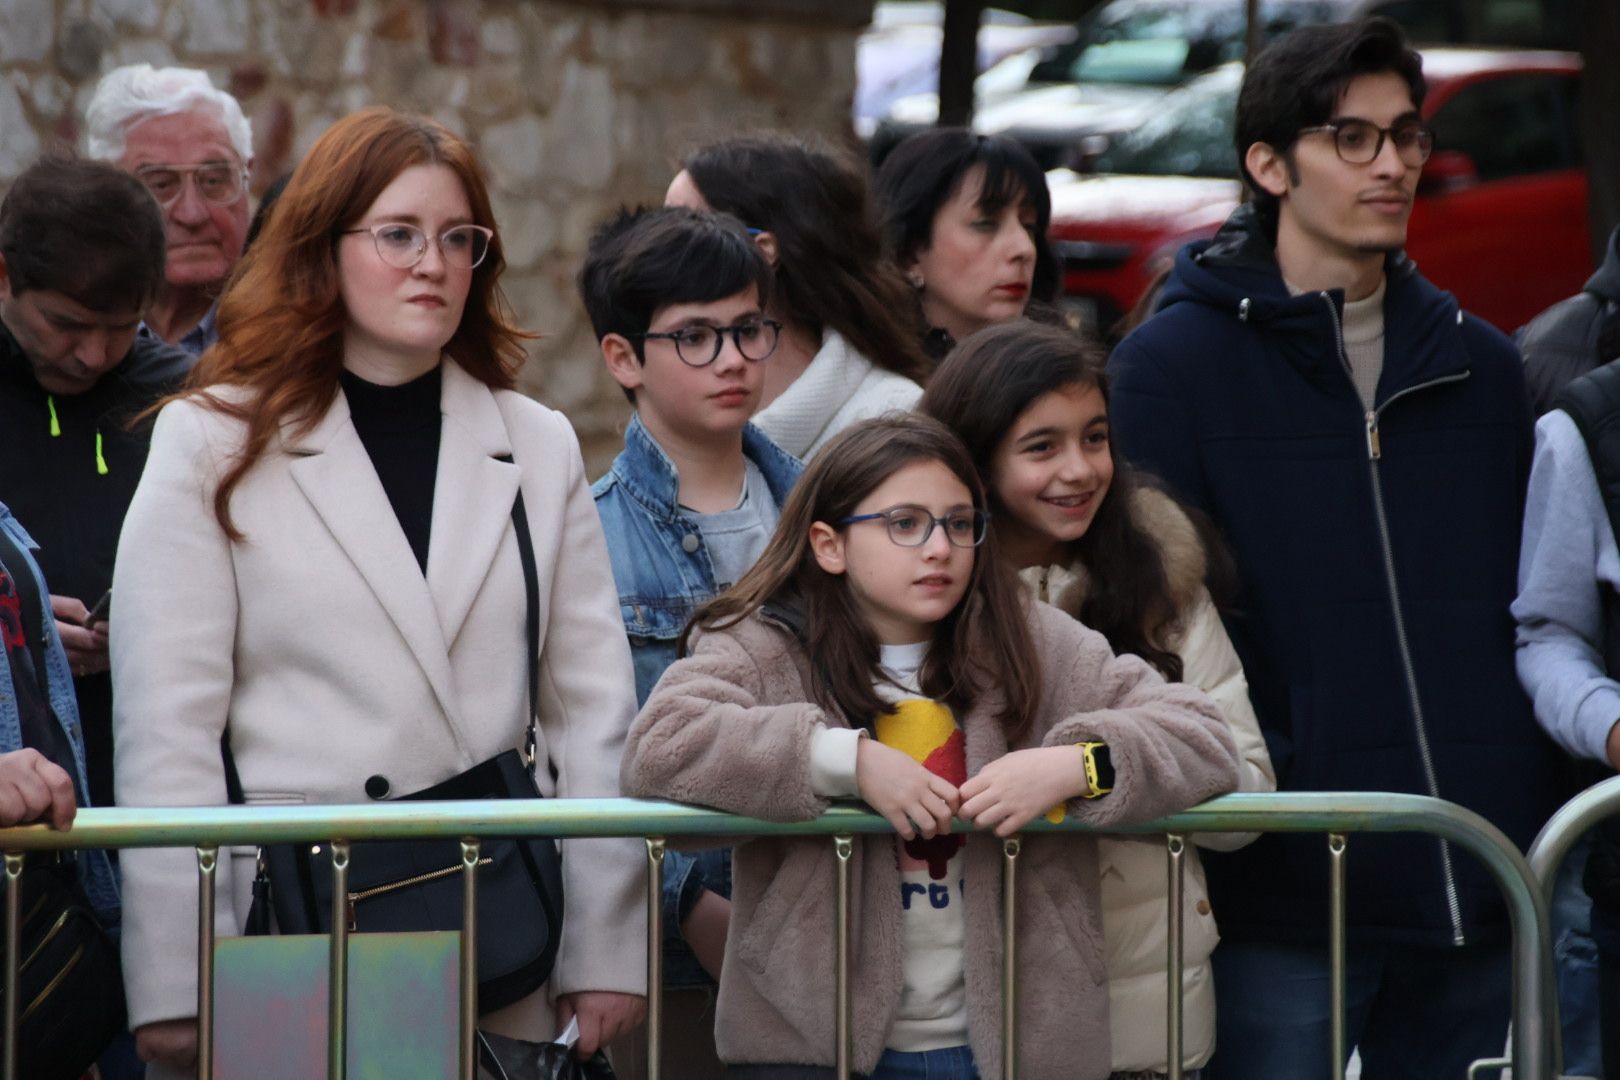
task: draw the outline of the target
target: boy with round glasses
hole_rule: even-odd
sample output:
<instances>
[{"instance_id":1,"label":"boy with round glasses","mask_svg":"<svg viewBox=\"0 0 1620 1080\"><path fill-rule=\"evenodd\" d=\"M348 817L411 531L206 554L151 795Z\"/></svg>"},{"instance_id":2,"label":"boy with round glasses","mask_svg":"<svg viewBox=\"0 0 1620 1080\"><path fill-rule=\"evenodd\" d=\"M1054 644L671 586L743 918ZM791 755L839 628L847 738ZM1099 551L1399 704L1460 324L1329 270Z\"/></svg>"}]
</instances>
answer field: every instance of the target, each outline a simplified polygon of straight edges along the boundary
<instances>
[{"instance_id":1,"label":"boy with round glasses","mask_svg":"<svg viewBox=\"0 0 1620 1080\"><path fill-rule=\"evenodd\" d=\"M1282 791L1402 791L1450 800L1479 813L1526 847L1561 796L1559 764L1514 677L1512 617L1520 516L1532 434L1519 360L1510 342L1424 278L1402 252L1418 179L1433 143L1422 117L1422 62L1393 23L1375 20L1300 29L1279 39L1250 64L1238 101L1234 137L1251 196L1214 237L1180 251L1157 314L1125 339L1113 357L1112 423L1128 456L1213 518L1233 548L1241 586L1225 622L1243 663ZM1463 1078L1469 1062L1501 1053L1512 995L1507 922L1501 895L1478 860L1440 839L1355 834L1348 841L1347 1043L1360 1050L1364 1077ZM1225 939L1214 955L1218 1046L1208 1078L1286 1079L1319 1074L1331 1060L1327 845L1319 835L1268 835L1238 852L1206 856L1210 893Z\"/></svg>"},{"instance_id":2,"label":"boy with round glasses","mask_svg":"<svg viewBox=\"0 0 1620 1080\"><path fill-rule=\"evenodd\" d=\"M596 230L577 281L608 371L635 407L622 451L593 489L606 538L634 663L638 703L643 703L664 671L676 659L679 640L696 607L739 579L765 548L802 465L748 422L760 404L764 372L781 327L765 316L771 277L770 265L747 230L732 217L674 207L623 212ZM730 851L713 848L694 857L672 851L666 856L664 886L666 1020L664 1050L667 1071L694 1080L724 1075L713 1047L712 992L719 972L729 914ZM639 1069L645 1050L625 1047L628 1069Z\"/></svg>"}]
</instances>

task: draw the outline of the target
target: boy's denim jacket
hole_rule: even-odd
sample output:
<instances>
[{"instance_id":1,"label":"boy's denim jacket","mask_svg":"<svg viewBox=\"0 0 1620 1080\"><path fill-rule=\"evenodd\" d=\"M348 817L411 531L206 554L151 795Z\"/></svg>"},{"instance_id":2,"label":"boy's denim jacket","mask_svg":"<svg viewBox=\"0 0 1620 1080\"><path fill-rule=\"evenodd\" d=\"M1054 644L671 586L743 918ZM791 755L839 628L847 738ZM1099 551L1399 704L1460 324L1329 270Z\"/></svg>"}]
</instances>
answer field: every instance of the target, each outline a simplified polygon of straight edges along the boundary
<instances>
[{"instance_id":1,"label":"boy's denim jacket","mask_svg":"<svg viewBox=\"0 0 1620 1080\"><path fill-rule=\"evenodd\" d=\"M626 430L624 449L592 489L605 536L633 658L638 706L644 703L664 670L676 660L678 638L697 607L717 593L713 567L697 522L679 507L677 470L635 415ZM692 855L671 851L666 854L664 878L665 986L673 987L712 985L681 938L679 927L704 888L730 897L729 849L711 849ZM744 454L760 470L779 507L804 468L801 462L777 446L751 423L742 432Z\"/></svg>"},{"instance_id":2,"label":"boy's denim jacket","mask_svg":"<svg viewBox=\"0 0 1620 1080\"><path fill-rule=\"evenodd\" d=\"M70 667L49 606L49 592L33 556L39 547L5 505L0 502L0 526L24 555L24 566L6 566L11 575L31 574L39 592L42 606L41 621L46 637L44 644L46 689L51 710L65 731L75 752L74 793L80 807L88 805L88 786L83 757L83 740ZM107 926L117 927L120 903L115 873L105 851L85 850L78 855L81 880L88 900ZM9 663L0 654L0 753L22 749L21 718Z\"/></svg>"}]
</instances>

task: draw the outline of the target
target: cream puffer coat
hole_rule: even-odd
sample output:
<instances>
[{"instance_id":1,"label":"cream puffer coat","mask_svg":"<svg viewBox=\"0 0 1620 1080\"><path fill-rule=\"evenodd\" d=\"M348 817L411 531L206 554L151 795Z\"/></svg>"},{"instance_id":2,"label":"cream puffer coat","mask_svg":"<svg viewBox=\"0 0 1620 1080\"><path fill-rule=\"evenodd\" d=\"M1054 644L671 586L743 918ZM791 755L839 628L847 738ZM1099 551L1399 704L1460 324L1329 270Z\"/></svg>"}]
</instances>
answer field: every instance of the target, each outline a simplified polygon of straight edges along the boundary
<instances>
[{"instance_id":1,"label":"cream puffer coat","mask_svg":"<svg viewBox=\"0 0 1620 1080\"><path fill-rule=\"evenodd\" d=\"M1167 1071L1168 895L1165 843L1160 837L1113 837L1099 844L1113 1067L1117 1071ZM1183 682L1200 688L1216 703L1230 727L1241 759L1239 791L1275 791L1275 774L1251 704L1242 667L1204 584L1206 561L1201 540L1193 524L1169 496L1146 487L1137 492L1134 506L1139 522L1158 543L1177 608L1182 614L1172 643L1183 664ZM1194 847L1188 847L1184 894L1184 1068L1202 1067L1214 1052L1215 997L1209 958L1219 939L1203 871ZM1040 598L1077 617L1090 580L1084 565L1027 568L1020 577ZM1197 846L1231 851L1253 840L1253 834L1206 834L1195 838Z\"/></svg>"}]
</instances>

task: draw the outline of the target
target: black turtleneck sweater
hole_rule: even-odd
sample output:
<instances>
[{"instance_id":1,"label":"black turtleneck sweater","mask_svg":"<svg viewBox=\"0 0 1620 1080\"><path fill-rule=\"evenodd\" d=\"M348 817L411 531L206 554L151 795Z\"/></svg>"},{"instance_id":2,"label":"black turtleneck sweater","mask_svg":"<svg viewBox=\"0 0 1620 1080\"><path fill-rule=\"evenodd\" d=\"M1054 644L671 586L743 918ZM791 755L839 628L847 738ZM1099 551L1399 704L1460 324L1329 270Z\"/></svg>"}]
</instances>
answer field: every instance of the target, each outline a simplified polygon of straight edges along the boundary
<instances>
[{"instance_id":1,"label":"black turtleneck sweater","mask_svg":"<svg viewBox=\"0 0 1620 1080\"><path fill-rule=\"evenodd\" d=\"M395 386L382 386L365 380L346 369L341 374L341 384L348 403L354 427L371 460L400 525L425 576L427 566L441 427L441 368L437 368L409 382Z\"/></svg>"}]
</instances>

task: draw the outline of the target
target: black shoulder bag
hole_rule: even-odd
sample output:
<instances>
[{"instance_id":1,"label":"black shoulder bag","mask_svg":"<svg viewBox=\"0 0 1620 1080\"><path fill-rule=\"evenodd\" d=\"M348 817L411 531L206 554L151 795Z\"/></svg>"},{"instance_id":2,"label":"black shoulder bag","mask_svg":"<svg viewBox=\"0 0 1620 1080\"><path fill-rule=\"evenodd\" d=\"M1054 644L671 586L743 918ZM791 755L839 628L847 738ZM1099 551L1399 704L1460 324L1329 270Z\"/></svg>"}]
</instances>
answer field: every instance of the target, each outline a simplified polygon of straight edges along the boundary
<instances>
[{"instance_id":1,"label":"black shoulder bag","mask_svg":"<svg viewBox=\"0 0 1620 1080\"><path fill-rule=\"evenodd\" d=\"M487 838L480 846L477 893L479 1010L484 1013L513 1003L540 989L552 972L562 927L563 901L560 856L551 838ZM462 857L459 839L356 843L351 855L346 906L350 933L460 930L462 923ZM521 490L512 511L527 595L528 724L524 751L508 750L434 786L399 798L412 801L541 798L530 771L537 745L539 640L538 579ZM303 843L262 847L246 933L270 933L269 914L273 909L277 931L288 934L330 933L333 881L329 845ZM224 752L228 796L232 802L243 802L242 789L226 737Z\"/></svg>"},{"instance_id":2,"label":"black shoulder bag","mask_svg":"<svg viewBox=\"0 0 1620 1080\"><path fill-rule=\"evenodd\" d=\"M22 916L19 959L18 1042L19 1075L42 1080L78 1080L125 1025L125 999L118 947L95 914L80 882L78 861L73 852L42 852L28 855L18 887ZM41 694L49 701L49 680L41 619L43 600L18 546L0 529L0 564L8 568L25 621L25 633ZM35 747L72 773L72 748L63 735L58 747ZM0 899L4 894L4 879L0 876Z\"/></svg>"}]
</instances>

